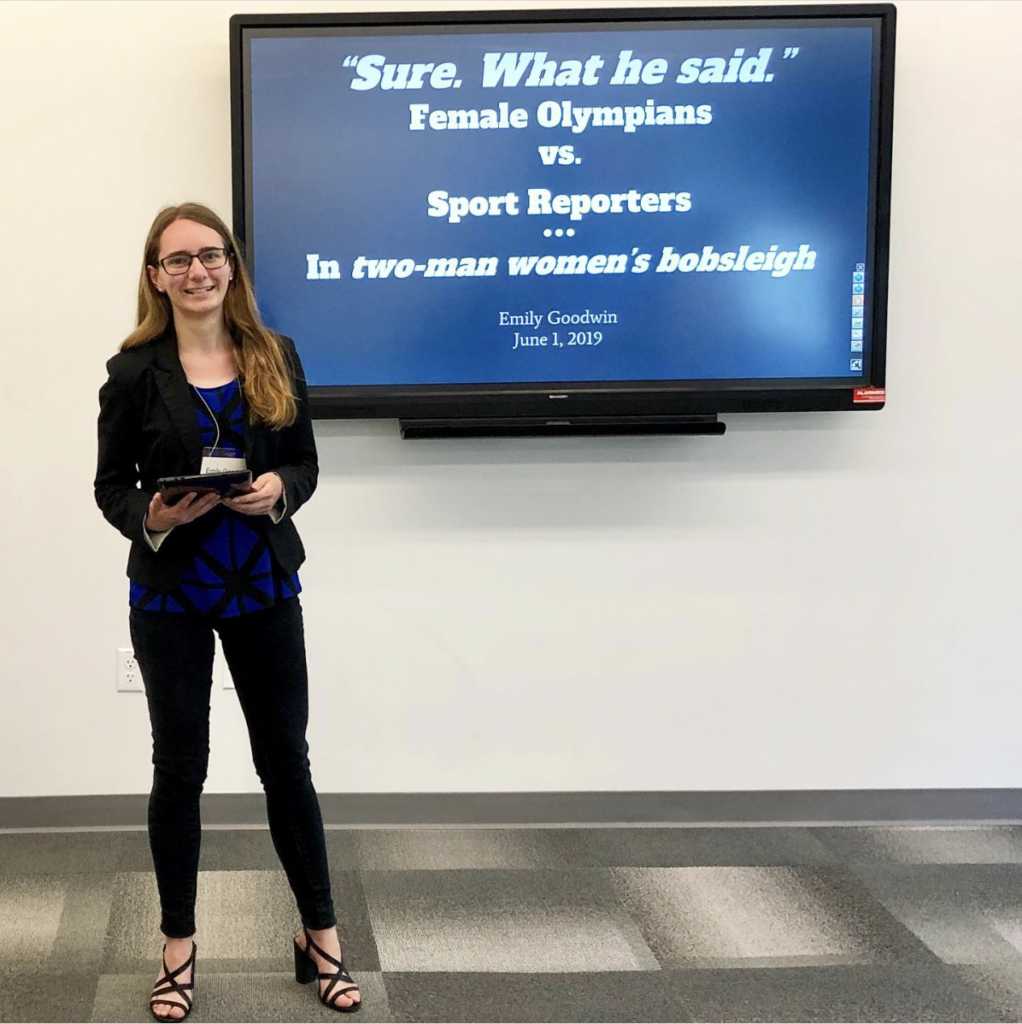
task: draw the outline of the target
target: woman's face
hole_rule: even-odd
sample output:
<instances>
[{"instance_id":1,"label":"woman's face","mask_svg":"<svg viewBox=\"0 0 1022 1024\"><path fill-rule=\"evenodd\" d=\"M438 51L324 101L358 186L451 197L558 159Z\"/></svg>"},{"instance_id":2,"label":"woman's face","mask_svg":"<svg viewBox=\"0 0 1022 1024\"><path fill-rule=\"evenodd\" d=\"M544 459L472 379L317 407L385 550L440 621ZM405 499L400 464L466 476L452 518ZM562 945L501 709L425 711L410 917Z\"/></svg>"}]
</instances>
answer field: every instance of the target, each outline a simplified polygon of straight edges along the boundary
<instances>
[{"instance_id":1,"label":"woman's face","mask_svg":"<svg viewBox=\"0 0 1022 1024\"><path fill-rule=\"evenodd\" d=\"M220 313L233 272L233 259L229 257L223 266L211 268L203 264L200 258L192 258L185 273L172 274L167 272L165 263L148 267L149 276L155 287L169 297L175 316L204 317ZM162 233L157 256L158 261L166 261L173 256L197 256L211 249L224 249L225 244L218 232L197 222L181 219L169 225Z\"/></svg>"}]
</instances>

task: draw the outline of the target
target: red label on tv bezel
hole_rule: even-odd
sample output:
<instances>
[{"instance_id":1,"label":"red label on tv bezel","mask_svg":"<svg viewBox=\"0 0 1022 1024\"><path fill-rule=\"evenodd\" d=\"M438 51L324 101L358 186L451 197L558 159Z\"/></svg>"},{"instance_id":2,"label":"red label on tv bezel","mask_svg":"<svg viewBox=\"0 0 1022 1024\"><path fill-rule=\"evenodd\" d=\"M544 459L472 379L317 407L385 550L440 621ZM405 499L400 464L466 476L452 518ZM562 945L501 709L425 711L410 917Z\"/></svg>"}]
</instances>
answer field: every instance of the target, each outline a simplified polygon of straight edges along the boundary
<instances>
[{"instance_id":1,"label":"red label on tv bezel","mask_svg":"<svg viewBox=\"0 0 1022 1024\"><path fill-rule=\"evenodd\" d=\"M870 388L857 388L853 390L853 404L878 403L884 403L886 399L884 387L872 387Z\"/></svg>"}]
</instances>

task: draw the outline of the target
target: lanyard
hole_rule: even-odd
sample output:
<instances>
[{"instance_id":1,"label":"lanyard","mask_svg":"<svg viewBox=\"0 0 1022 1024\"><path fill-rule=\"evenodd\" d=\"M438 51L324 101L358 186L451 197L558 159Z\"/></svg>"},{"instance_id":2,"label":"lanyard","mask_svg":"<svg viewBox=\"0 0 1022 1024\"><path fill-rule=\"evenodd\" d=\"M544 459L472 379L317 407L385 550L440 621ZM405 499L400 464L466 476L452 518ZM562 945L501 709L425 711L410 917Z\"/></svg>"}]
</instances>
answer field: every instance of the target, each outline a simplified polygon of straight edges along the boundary
<instances>
[{"instance_id":1,"label":"lanyard","mask_svg":"<svg viewBox=\"0 0 1022 1024\"><path fill-rule=\"evenodd\" d=\"M199 390L195 385L192 385L196 393L206 408L216 428L216 439L212 447L215 450L218 446L220 434L220 430L218 422L210 407Z\"/></svg>"}]
</instances>

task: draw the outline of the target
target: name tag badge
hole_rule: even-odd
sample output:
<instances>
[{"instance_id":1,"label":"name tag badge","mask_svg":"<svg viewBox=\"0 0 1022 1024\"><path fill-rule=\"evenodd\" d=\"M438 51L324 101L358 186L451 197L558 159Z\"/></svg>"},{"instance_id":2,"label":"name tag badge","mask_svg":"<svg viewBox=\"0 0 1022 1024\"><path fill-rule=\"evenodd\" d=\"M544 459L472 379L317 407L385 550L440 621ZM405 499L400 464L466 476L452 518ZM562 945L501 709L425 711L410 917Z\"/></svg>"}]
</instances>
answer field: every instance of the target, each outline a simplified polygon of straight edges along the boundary
<instances>
[{"instance_id":1,"label":"name tag badge","mask_svg":"<svg viewBox=\"0 0 1022 1024\"><path fill-rule=\"evenodd\" d=\"M203 451L203 455L200 470L201 474L224 472L225 471L244 470L248 468L243 454L232 448L215 448L205 447Z\"/></svg>"}]
</instances>

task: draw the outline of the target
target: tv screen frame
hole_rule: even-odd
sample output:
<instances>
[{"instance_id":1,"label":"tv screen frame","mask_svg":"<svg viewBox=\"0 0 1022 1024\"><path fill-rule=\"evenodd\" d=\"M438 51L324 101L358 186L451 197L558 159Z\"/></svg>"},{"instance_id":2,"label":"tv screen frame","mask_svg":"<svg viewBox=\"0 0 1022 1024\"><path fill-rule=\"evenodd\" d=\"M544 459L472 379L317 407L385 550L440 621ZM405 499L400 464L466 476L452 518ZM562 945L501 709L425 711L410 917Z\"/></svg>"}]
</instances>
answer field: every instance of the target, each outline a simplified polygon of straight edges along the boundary
<instances>
[{"instance_id":1,"label":"tv screen frame","mask_svg":"<svg viewBox=\"0 0 1022 1024\"><path fill-rule=\"evenodd\" d=\"M867 248L874 256L867 297L871 326L869 373L837 384L815 385L812 379L757 381L556 381L527 383L309 386L311 413L316 418L397 418L404 421L470 423L603 424L613 433L613 423L691 422L692 432L721 433L712 424L720 412L877 411L886 401L886 348L896 8L891 4L795 5L791 6L510 10L326 14L233 15L230 21L233 229L254 280L256 255L246 241L252 236L252 210L248 194L248 106L246 45L251 37L268 29L376 28L391 31L405 27L417 31L478 26L481 32L494 27L564 24L565 28L616 23L639 29L646 23L730 22L750 19L766 23L774 19L812 23L868 19L875 22L878 47L874 68L875 95ZM287 334L287 324L269 325Z\"/></svg>"}]
</instances>

